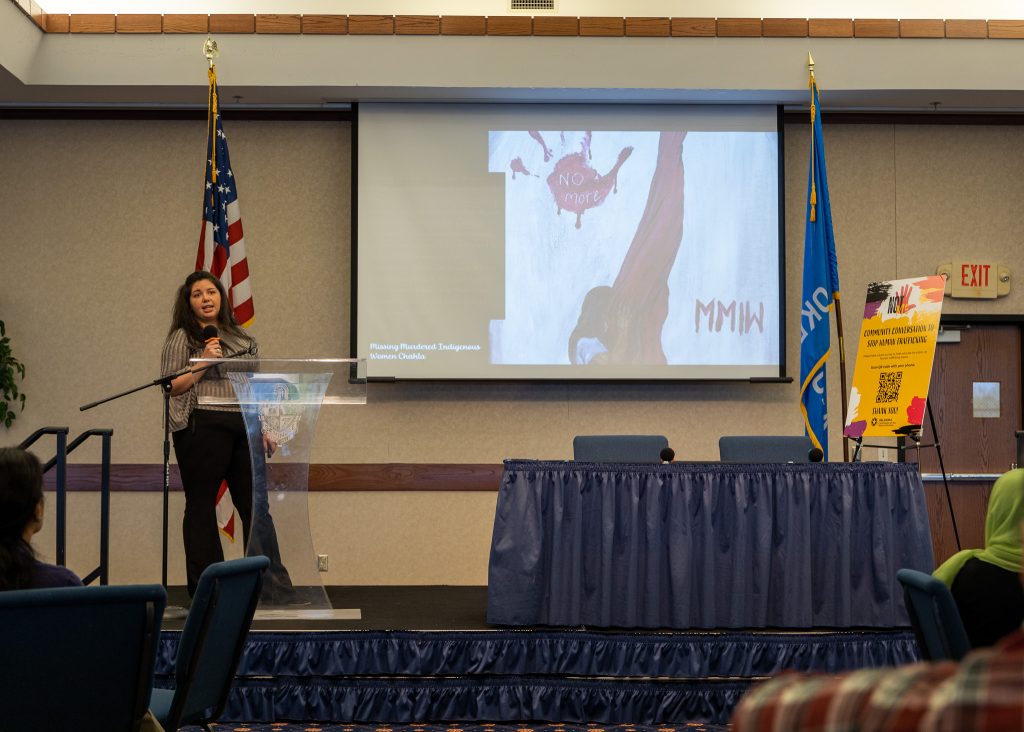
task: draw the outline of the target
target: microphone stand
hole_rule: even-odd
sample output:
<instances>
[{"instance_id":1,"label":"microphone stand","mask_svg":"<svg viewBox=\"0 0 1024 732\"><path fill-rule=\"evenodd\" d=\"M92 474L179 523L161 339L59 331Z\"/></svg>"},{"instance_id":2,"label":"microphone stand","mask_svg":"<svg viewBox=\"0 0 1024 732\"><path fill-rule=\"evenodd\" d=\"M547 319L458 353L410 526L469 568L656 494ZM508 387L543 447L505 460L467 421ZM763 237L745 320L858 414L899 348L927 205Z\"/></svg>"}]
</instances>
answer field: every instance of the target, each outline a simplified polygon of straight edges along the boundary
<instances>
[{"instance_id":1,"label":"microphone stand","mask_svg":"<svg viewBox=\"0 0 1024 732\"><path fill-rule=\"evenodd\" d=\"M151 387L160 387L163 397L163 457L162 466L163 470L162 489L162 537L161 582L166 591L168 584L168 531L169 509L170 455L170 433L169 420L171 389L171 381L188 373L196 373L212 367L209 365L196 368L188 367L121 392L81 406L79 411L85 411L100 405ZM184 619L187 615L187 608L169 605L164 610L164 617L168 619Z\"/></svg>"}]
</instances>

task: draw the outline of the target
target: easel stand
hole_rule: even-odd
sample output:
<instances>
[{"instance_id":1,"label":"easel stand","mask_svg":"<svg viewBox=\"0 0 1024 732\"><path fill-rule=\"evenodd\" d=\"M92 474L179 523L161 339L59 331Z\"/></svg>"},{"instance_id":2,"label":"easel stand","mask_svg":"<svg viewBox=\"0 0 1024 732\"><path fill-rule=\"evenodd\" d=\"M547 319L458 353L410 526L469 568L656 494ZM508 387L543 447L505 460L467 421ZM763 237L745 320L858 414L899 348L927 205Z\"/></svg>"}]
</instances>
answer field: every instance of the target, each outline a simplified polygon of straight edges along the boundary
<instances>
[{"instance_id":1,"label":"easel stand","mask_svg":"<svg viewBox=\"0 0 1024 732\"><path fill-rule=\"evenodd\" d=\"M944 489L958 552L962 549L955 514L952 505L947 473L945 469L940 442L933 414L926 401L926 407L933 434L934 442L930 444L921 444L921 427L909 427L898 430L897 434L910 440L912 444L908 446L901 439L894 449L901 452L911 449L917 449L918 465L920 469L920 449L925 448L935 448L943 481ZM863 438L852 438L856 445L852 462L861 462L861 447L870 447L892 449L892 445L867 444L863 442ZM899 459L903 463L903 454Z\"/></svg>"}]
</instances>

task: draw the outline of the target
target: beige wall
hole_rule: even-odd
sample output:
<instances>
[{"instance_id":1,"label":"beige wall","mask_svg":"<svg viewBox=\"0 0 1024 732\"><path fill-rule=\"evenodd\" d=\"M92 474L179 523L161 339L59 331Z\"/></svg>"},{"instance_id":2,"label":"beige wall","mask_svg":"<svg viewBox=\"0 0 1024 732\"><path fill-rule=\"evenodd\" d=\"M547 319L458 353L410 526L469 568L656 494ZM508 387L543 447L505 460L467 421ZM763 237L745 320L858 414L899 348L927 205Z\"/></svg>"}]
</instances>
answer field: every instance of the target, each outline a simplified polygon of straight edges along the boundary
<instances>
[{"instance_id":1,"label":"beige wall","mask_svg":"<svg viewBox=\"0 0 1024 732\"><path fill-rule=\"evenodd\" d=\"M193 265L197 241L205 131L203 121L0 121L0 127L0 319L5 320L17 355L27 364L28 407L0 442L14 444L39 425L70 424L73 434L93 426L113 426L115 463L160 462L160 399L153 389L82 414L76 406L155 377L174 290ZM570 457L572 435L579 433L663 433L686 459L715 459L721 434L800 432L796 384L421 384L371 385L368 405L324 411L313 459L318 462L498 462L507 457L560 458ZM1016 268L1021 234L1020 201L1024 201L1024 127L924 126L836 124L826 127L827 158L844 304L847 356L852 368L860 308L868 281L930 273L942 262L961 257L995 260ZM347 356L349 272L350 131L348 123L232 121L226 122L239 189L258 315L253 330L266 355ZM494 493L322 493L311 496L315 544L332 558L327 581L334 584L484 584ZM114 500L113 576L119 582L159 579L160 501L155 494L119 494ZM786 128L787 354L790 375L798 376L799 302L807 160L807 124ZM72 498L70 566L85 572L93 562L87 523L95 513L95 496ZM999 301L947 303L946 312L1021 313L1024 293L1017 289ZM838 378L834 360L829 373L833 456L840 453ZM178 496L172 508L172 583L182 582ZM96 447L74 455L75 462L97 462Z\"/></svg>"}]
</instances>

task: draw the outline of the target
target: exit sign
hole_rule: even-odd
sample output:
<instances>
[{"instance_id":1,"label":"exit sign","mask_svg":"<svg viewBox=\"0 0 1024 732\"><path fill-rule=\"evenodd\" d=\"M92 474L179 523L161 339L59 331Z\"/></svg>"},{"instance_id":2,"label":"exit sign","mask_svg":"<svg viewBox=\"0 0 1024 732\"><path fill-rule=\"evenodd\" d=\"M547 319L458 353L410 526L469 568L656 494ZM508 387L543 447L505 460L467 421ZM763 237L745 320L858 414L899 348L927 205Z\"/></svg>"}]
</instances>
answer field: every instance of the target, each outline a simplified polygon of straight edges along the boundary
<instances>
[{"instance_id":1,"label":"exit sign","mask_svg":"<svg viewBox=\"0 0 1024 732\"><path fill-rule=\"evenodd\" d=\"M953 262L951 275L952 297L996 299L997 295L997 266L995 262Z\"/></svg>"},{"instance_id":2,"label":"exit sign","mask_svg":"<svg viewBox=\"0 0 1024 732\"><path fill-rule=\"evenodd\" d=\"M946 279L945 295L958 298L993 299L1007 295L1011 289L1011 272L1007 266L989 261L972 262L968 261L942 262L935 271Z\"/></svg>"}]
</instances>

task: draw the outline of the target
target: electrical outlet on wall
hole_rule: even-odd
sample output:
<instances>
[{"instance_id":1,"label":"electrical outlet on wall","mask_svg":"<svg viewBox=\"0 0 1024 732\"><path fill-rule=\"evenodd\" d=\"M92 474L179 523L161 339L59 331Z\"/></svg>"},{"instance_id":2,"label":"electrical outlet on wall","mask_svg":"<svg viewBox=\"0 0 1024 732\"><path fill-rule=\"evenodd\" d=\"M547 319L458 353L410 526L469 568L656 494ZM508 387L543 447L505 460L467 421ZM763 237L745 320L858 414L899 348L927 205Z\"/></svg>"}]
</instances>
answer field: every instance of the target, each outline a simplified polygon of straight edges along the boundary
<instances>
[{"instance_id":1,"label":"electrical outlet on wall","mask_svg":"<svg viewBox=\"0 0 1024 732\"><path fill-rule=\"evenodd\" d=\"M328 555L324 554L317 554L317 566L319 572L328 572Z\"/></svg>"}]
</instances>

